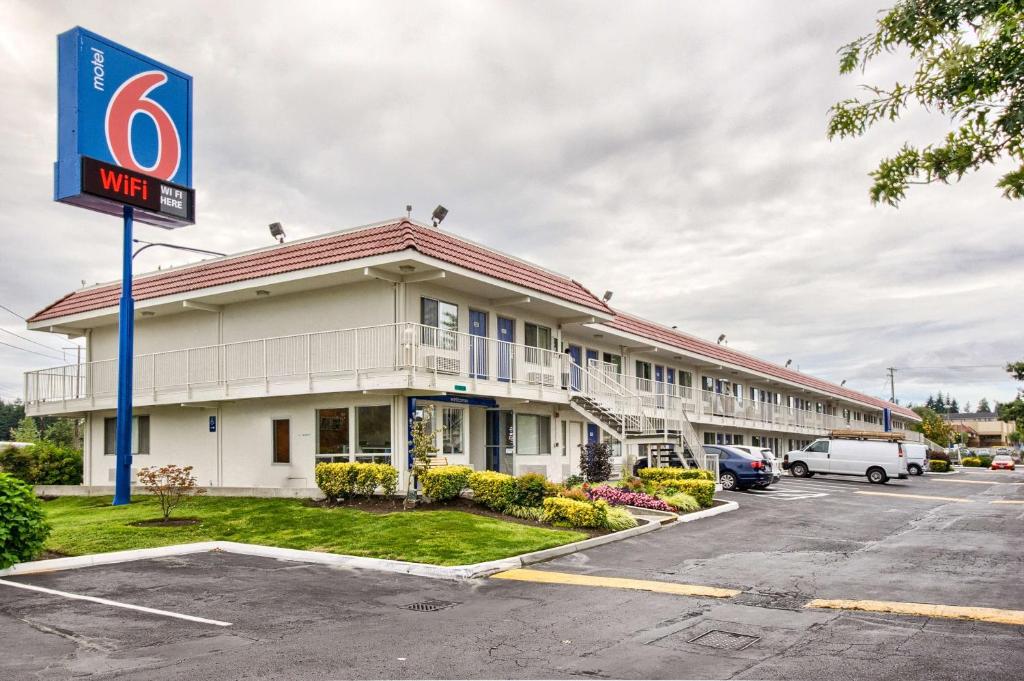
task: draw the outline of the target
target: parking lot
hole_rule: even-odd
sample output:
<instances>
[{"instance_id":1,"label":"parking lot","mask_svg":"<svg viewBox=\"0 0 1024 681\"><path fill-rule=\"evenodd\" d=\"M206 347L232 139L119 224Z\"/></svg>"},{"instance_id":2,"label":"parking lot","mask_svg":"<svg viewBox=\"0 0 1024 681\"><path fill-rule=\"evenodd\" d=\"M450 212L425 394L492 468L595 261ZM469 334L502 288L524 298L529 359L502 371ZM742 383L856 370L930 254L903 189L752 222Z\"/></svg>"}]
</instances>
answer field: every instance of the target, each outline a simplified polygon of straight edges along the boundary
<instances>
[{"instance_id":1,"label":"parking lot","mask_svg":"<svg viewBox=\"0 0 1024 681\"><path fill-rule=\"evenodd\" d=\"M492 579L460 583L213 553L10 578L10 582L53 590L44 592L0 584L0 678L129 678L134 679L543 677L1017 679L1024 660L1023 625L804 607L811 599L877 600L1024 611L1019 576L1024 565L1019 528L1024 516L1024 474L972 471L951 476L928 476L882 485L819 476L806 481L786 478L769 491L722 493L721 498L740 501L739 511L666 529L537 565L520 580ZM724 587L741 593L723 599L626 589L594 578L615 578L647 583ZM115 604L70 599L65 593L112 600ZM129 609L124 605L155 609L158 613ZM544 583L554 575L565 583Z\"/></svg>"}]
</instances>

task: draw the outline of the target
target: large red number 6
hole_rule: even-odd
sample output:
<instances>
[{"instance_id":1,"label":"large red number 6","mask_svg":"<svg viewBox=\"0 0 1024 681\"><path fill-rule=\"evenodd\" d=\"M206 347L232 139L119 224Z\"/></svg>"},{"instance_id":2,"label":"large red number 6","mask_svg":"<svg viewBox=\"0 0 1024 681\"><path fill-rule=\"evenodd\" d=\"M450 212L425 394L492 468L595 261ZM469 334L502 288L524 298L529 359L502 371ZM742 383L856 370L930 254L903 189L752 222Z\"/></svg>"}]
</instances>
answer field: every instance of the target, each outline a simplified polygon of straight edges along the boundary
<instances>
[{"instance_id":1,"label":"large red number 6","mask_svg":"<svg viewBox=\"0 0 1024 681\"><path fill-rule=\"evenodd\" d=\"M180 139L175 125L167 111L159 104L146 96L154 89L167 81L167 75L159 71L147 71L134 76L121 85L111 98L106 114L105 129L109 149L117 164L128 169L170 181L177 172L181 156ZM148 115L155 123L157 130L157 159L151 167L144 167L136 160L132 146L132 124L134 117L139 114Z\"/></svg>"}]
</instances>

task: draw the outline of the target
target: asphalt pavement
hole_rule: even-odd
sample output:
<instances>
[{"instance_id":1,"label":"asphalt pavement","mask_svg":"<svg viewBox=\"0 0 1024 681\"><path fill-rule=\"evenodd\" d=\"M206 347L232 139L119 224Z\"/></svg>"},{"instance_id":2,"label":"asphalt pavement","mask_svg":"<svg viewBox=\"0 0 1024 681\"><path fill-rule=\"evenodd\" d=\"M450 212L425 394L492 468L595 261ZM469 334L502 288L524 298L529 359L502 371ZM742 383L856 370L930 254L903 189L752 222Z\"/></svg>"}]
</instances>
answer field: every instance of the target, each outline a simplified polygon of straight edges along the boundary
<instances>
[{"instance_id":1,"label":"asphalt pavement","mask_svg":"<svg viewBox=\"0 0 1024 681\"><path fill-rule=\"evenodd\" d=\"M1020 529L1024 516L1024 474L972 471L950 476L929 476L877 486L855 480L818 477L807 480L786 479L768 491L723 493L719 497L739 501L738 511L665 529L531 567L565 583L495 579L458 583L217 553L159 559L6 579L49 592L0 585L0 679L57 679L83 677L103 679L570 678L1018 679L1024 664L1024 625L805 607L812 599L875 600L1024 611L1019 579L1024 563ZM736 594L718 598L636 590L649 582L716 587ZM65 593L114 601L74 600ZM164 614L129 609L120 604L156 609ZM180 613L200 620L182 620L166 613Z\"/></svg>"}]
</instances>

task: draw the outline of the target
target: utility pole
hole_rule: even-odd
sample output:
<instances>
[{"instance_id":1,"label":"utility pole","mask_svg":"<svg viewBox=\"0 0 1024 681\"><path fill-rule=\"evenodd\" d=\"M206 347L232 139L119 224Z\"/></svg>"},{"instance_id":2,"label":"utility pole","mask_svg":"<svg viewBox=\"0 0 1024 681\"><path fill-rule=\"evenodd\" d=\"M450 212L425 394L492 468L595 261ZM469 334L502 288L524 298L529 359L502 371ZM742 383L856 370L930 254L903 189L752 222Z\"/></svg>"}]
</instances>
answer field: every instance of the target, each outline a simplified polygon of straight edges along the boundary
<instances>
[{"instance_id":1,"label":"utility pole","mask_svg":"<svg viewBox=\"0 0 1024 681\"><path fill-rule=\"evenodd\" d=\"M895 391L895 373L898 369L894 367L890 367L886 370L888 370L890 382L891 390L891 400L894 404L896 402Z\"/></svg>"}]
</instances>

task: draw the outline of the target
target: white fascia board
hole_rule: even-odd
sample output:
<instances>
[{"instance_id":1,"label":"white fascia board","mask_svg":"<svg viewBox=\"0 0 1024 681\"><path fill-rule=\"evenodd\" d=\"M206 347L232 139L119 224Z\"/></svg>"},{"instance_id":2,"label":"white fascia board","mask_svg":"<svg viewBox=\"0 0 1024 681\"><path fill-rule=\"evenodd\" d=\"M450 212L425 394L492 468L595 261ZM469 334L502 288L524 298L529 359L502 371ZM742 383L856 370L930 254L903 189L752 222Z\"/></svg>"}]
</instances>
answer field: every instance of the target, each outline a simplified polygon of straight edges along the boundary
<instances>
[{"instance_id":1,"label":"white fascia board","mask_svg":"<svg viewBox=\"0 0 1024 681\"><path fill-rule=\"evenodd\" d=\"M744 367L663 343L659 341L647 339L639 335L598 324L591 327L609 333L640 341L648 348L663 348L667 351L704 362L712 362L725 369L735 370L750 375L758 377L765 381L779 383L802 391L806 391L829 396L835 399L855 404L875 410L881 411L881 407L856 400L849 397L828 392L788 380L766 374ZM902 414L898 414L902 418L911 418Z\"/></svg>"}]
</instances>

